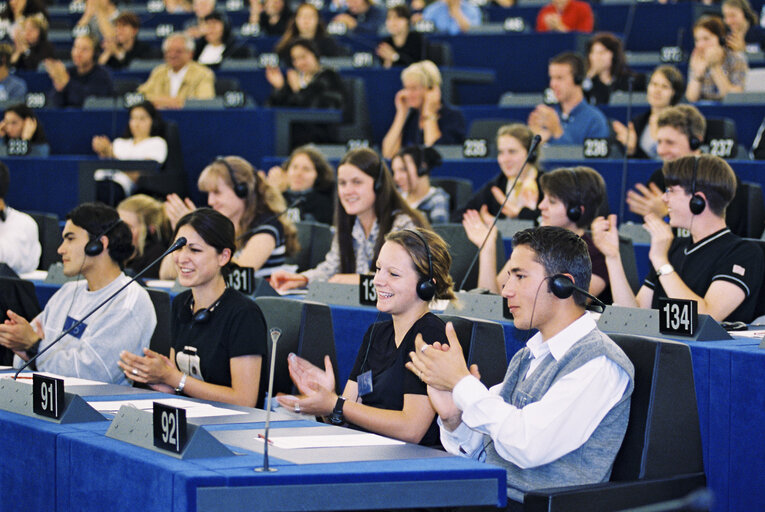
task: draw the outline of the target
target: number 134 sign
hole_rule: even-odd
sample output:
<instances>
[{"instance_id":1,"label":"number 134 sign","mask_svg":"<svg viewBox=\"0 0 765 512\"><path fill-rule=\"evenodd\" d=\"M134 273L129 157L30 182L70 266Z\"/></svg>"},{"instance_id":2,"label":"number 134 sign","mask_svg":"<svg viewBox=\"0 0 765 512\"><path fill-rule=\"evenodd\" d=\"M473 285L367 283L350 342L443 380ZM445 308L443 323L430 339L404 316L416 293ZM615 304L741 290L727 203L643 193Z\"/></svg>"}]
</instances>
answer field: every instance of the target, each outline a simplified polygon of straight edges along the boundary
<instances>
[{"instance_id":1,"label":"number 134 sign","mask_svg":"<svg viewBox=\"0 0 765 512\"><path fill-rule=\"evenodd\" d=\"M693 336L698 322L697 302L694 300L678 299L660 298L658 303L659 309L659 331L663 334L671 334L685 336Z\"/></svg>"}]
</instances>

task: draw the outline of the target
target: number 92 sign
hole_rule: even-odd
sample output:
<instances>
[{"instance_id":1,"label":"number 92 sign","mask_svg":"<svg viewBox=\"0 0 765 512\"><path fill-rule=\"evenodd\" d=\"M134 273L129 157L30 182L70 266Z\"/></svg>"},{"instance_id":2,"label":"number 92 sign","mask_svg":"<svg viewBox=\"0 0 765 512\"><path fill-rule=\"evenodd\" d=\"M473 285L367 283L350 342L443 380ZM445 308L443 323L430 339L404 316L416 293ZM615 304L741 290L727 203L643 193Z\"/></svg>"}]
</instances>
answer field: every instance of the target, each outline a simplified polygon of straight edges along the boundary
<instances>
[{"instance_id":1,"label":"number 92 sign","mask_svg":"<svg viewBox=\"0 0 765 512\"><path fill-rule=\"evenodd\" d=\"M180 454L185 445L186 439L186 410L154 402L153 415L154 446L161 449Z\"/></svg>"}]
</instances>

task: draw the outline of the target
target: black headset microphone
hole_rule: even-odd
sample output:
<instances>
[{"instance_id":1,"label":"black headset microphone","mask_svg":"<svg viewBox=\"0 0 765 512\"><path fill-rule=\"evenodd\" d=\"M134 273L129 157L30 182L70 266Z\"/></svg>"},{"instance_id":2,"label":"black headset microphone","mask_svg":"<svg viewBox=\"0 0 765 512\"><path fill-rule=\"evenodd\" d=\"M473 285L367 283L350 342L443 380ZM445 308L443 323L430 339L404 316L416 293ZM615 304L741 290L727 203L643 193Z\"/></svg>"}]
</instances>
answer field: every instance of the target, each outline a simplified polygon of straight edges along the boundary
<instances>
[{"instance_id":1,"label":"black headset microphone","mask_svg":"<svg viewBox=\"0 0 765 512\"><path fill-rule=\"evenodd\" d=\"M247 238L255 233L259 227L280 217L286 213L291 209L297 206L302 204L307 200L302 196L297 198L286 208L280 212L276 214L270 216L265 219L261 222L256 227L252 228L241 235L236 240L241 240Z\"/></svg>"},{"instance_id":2,"label":"black headset microphone","mask_svg":"<svg viewBox=\"0 0 765 512\"><path fill-rule=\"evenodd\" d=\"M633 97L634 75L630 74L628 78L628 96L627 111L625 125L627 129L627 138L624 149L621 186L619 219L624 220L627 175L628 169L628 150L630 139L630 134L629 125L631 121L631 116ZM634 1L632 5L636 5ZM637 146L637 139L635 143Z\"/></svg>"},{"instance_id":3,"label":"black headset microphone","mask_svg":"<svg viewBox=\"0 0 765 512\"><path fill-rule=\"evenodd\" d=\"M595 304L601 308L601 312L605 309L606 305L599 299L582 288L575 285L572 279L568 276L564 274L556 274L546 278L544 278L549 280L549 291L554 294L557 298L566 299L572 296L575 291L591 299Z\"/></svg>"},{"instance_id":4,"label":"black headset microphone","mask_svg":"<svg viewBox=\"0 0 765 512\"><path fill-rule=\"evenodd\" d=\"M536 153L537 148L541 141L541 136L537 134L533 138L529 147L527 156L513 182L509 190L507 190L505 199L499 208L488 231L486 236L479 247L465 274L462 281L456 291L462 290L480 254L488 240L492 230L496 225L505 205L509 199L512 191L513 191L520 177L523 173L528 163Z\"/></svg>"},{"instance_id":5,"label":"black headset microphone","mask_svg":"<svg viewBox=\"0 0 765 512\"><path fill-rule=\"evenodd\" d=\"M44 353L55 345L68 334L74 331L88 319L93 314L109 302L131 284L143 275L149 269L162 260L163 258L186 245L187 241L186 237L180 237L160 256L146 266L126 283L106 299L99 304L69 328L63 332L52 342L27 361L14 375L14 381L21 372L32 364ZM103 246L100 241L100 236L91 243L96 242L101 246L99 252L103 250ZM115 226L110 226L105 232L113 228Z\"/></svg>"}]
</instances>

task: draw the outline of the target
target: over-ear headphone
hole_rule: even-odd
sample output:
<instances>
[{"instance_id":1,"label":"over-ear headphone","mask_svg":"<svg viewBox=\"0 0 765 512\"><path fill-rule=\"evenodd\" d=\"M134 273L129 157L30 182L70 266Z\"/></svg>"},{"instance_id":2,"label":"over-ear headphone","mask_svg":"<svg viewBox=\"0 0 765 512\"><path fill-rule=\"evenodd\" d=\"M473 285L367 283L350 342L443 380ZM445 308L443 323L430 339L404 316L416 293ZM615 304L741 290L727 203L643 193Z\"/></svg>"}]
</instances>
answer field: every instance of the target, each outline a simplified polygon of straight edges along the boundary
<instances>
[{"instance_id":1,"label":"over-ear headphone","mask_svg":"<svg viewBox=\"0 0 765 512\"><path fill-rule=\"evenodd\" d=\"M567 169L571 174L573 178L575 190L577 195L577 199L575 204L571 204L567 206L566 214L569 220L575 223L579 221L583 213L584 206L581 200L581 192L580 188L577 174L574 169Z\"/></svg>"},{"instance_id":2,"label":"over-ear headphone","mask_svg":"<svg viewBox=\"0 0 765 512\"><path fill-rule=\"evenodd\" d=\"M244 199L248 196L249 188L247 184L242 182L237 181L234 170L231 166L225 159L223 156L218 156L213 163L220 163L226 168L229 173L232 184L232 187L235 193L239 198Z\"/></svg>"},{"instance_id":3,"label":"over-ear headphone","mask_svg":"<svg viewBox=\"0 0 765 512\"><path fill-rule=\"evenodd\" d=\"M384 165L384 161L382 156L380 156L380 160L379 164L378 175L373 184L373 189L376 195L379 193L382 188L382 182L383 174L385 171Z\"/></svg>"},{"instance_id":4,"label":"over-ear headphone","mask_svg":"<svg viewBox=\"0 0 765 512\"><path fill-rule=\"evenodd\" d=\"M689 201L689 208L692 214L697 215L703 212L706 206L706 202L703 196L697 193L696 190L697 173L699 158L697 155L694 159L692 175L691 193L691 197Z\"/></svg>"},{"instance_id":5,"label":"over-ear headphone","mask_svg":"<svg viewBox=\"0 0 765 512\"><path fill-rule=\"evenodd\" d=\"M564 274L556 274L549 278L549 283L548 287L550 292L554 294L557 298L564 299L571 297L576 288L572 279Z\"/></svg>"},{"instance_id":6,"label":"over-ear headphone","mask_svg":"<svg viewBox=\"0 0 765 512\"><path fill-rule=\"evenodd\" d=\"M425 239L418 231L411 229L407 229L406 231L411 232L421 240L425 248L428 261L428 276L419 280L416 289L417 296L422 300L426 302L430 302L436 294L436 286L433 280L432 256L428 245Z\"/></svg>"},{"instance_id":7,"label":"over-ear headphone","mask_svg":"<svg viewBox=\"0 0 765 512\"><path fill-rule=\"evenodd\" d=\"M99 240L115 227L123 221L118 217L96 236L90 239L90 241L85 245L84 252L87 256L98 256L104 249L103 243Z\"/></svg>"},{"instance_id":8,"label":"over-ear headphone","mask_svg":"<svg viewBox=\"0 0 765 512\"><path fill-rule=\"evenodd\" d=\"M691 151L695 151L699 149L702 145L703 141L697 137L695 135L692 130L690 115L686 119L686 132L688 137L689 145Z\"/></svg>"},{"instance_id":9,"label":"over-ear headphone","mask_svg":"<svg viewBox=\"0 0 765 512\"><path fill-rule=\"evenodd\" d=\"M196 324L200 324L208 322L211 318L214 311L221 302L222 296L214 303L210 307L202 309L195 313L193 312L194 306L194 301L193 294L190 294L190 296L186 303L192 313L192 323Z\"/></svg>"}]
</instances>

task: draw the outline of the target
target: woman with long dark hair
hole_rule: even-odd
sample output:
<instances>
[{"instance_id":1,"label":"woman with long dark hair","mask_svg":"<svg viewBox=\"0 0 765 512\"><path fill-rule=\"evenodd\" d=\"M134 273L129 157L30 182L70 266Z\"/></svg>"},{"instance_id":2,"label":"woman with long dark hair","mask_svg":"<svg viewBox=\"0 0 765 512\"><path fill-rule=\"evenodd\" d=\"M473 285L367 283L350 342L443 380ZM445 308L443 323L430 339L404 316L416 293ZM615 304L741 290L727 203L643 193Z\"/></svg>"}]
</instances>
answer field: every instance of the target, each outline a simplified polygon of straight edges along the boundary
<instances>
[{"instance_id":1,"label":"woman with long dark hair","mask_svg":"<svg viewBox=\"0 0 765 512\"><path fill-rule=\"evenodd\" d=\"M175 226L174 240L184 237L188 243L170 255L177 269L180 285L190 288L173 299L171 322L172 344L169 358L148 349L139 355L123 351L119 365L128 378L164 392L174 392L202 399L253 407L262 402L262 390L259 385L262 364L267 352L266 325L261 312L256 303L234 290L227 288L223 270L230 261L234 250L234 225L225 216L209 208L201 208L182 217Z\"/></svg>"},{"instance_id":2,"label":"woman with long dark hair","mask_svg":"<svg viewBox=\"0 0 765 512\"><path fill-rule=\"evenodd\" d=\"M345 283L359 283L359 274L371 272L375 258L383 244L385 235L389 232L416 226L428 226L427 222L421 214L409 206L396 190L390 172L381 157L371 149L361 148L347 152L338 166L337 193L337 204L335 210L335 232L330 251L323 262L313 269L297 274L278 271L271 275L272 286L282 291L307 285L311 280Z\"/></svg>"},{"instance_id":3,"label":"woman with long dark hair","mask_svg":"<svg viewBox=\"0 0 765 512\"><path fill-rule=\"evenodd\" d=\"M592 104L601 105L608 104L612 92L616 90L627 91L631 88L629 82L632 78L632 91L644 91L646 86L644 75L632 72L627 66L626 57L621 40L613 34L606 32L601 32L596 34L587 41L585 51L587 58L587 70L586 77L582 85L583 91L588 102Z\"/></svg>"},{"instance_id":4,"label":"woman with long dark hair","mask_svg":"<svg viewBox=\"0 0 765 512\"><path fill-rule=\"evenodd\" d=\"M0 122L0 155L29 156L47 157L51 151L42 126L33 110L24 104L17 104L9 107L5 110L2 122Z\"/></svg>"},{"instance_id":5,"label":"woman with long dark hair","mask_svg":"<svg viewBox=\"0 0 765 512\"><path fill-rule=\"evenodd\" d=\"M341 46L327 33L326 26L321 19L319 11L313 4L303 3L298 6L294 16L288 23L283 35L277 43L274 49L282 62L289 62L289 51L293 42L298 39L305 39L313 42L318 49L320 55L328 57L347 55L348 51Z\"/></svg>"}]
</instances>

